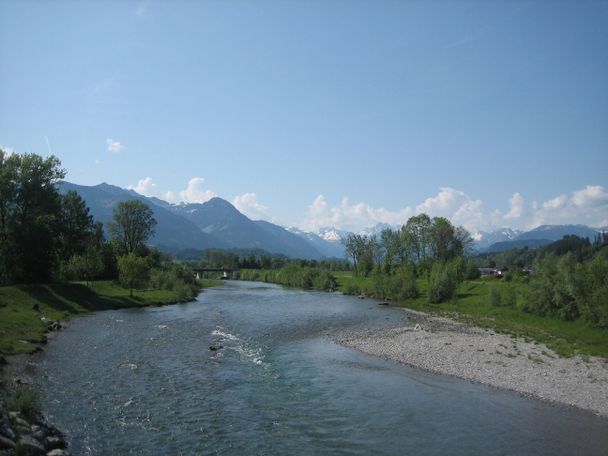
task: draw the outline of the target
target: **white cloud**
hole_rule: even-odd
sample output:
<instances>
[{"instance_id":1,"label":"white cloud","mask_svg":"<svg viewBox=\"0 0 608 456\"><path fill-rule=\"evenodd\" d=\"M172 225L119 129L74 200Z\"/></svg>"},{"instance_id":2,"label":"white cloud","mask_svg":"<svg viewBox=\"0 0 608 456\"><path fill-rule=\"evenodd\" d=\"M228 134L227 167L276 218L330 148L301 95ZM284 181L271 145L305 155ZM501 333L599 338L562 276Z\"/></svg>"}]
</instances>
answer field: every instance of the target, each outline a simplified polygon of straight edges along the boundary
<instances>
[{"instance_id":1,"label":"white cloud","mask_svg":"<svg viewBox=\"0 0 608 456\"><path fill-rule=\"evenodd\" d=\"M209 190L204 190L202 187L204 183L205 179L201 177L195 177L190 179L188 183L187 188L179 193L180 195L181 201L188 203L202 203L207 201L216 196L216 194Z\"/></svg>"},{"instance_id":2,"label":"white cloud","mask_svg":"<svg viewBox=\"0 0 608 456\"><path fill-rule=\"evenodd\" d=\"M608 205L608 192L601 186L592 186L588 185L585 189L580 190L573 193L572 202L574 206L582 208L606 208Z\"/></svg>"},{"instance_id":3,"label":"white cloud","mask_svg":"<svg viewBox=\"0 0 608 456\"><path fill-rule=\"evenodd\" d=\"M15 151L13 148L6 146L0 145L0 149L4 151L7 157L15 153Z\"/></svg>"},{"instance_id":4,"label":"white cloud","mask_svg":"<svg viewBox=\"0 0 608 456\"><path fill-rule=\"evenodd\" d=\"M452 213L466 201L470 199L462 192L449 187L442 187L436 196L427 198L424 202L416 206L416 213L420 214L421 213L432 214L436 216L447 216Z\"/></svg>"},{"instance_id":5,"label":"white cloud","mask_svg":"<svg viewBox=\"0 0 608 456\"><path fill-rule=\"evenodd\" d=\"M608 191L601 186L588 185L584 188L573 192L570 196L566 195L560 195L541 204L536 204L533 208L534 213L528 227L535 227L542 224L586 224L592 226L601 226L604 221L608 220Z\"/></svg>"},{"instance_id":6,"label":"white cloud","mask_svg":"<svg viewBox=\"0 0 608 456\"><path fill-rule=\"evenodd\" d=\"M142 195L149 197L155 197L163 200L169 202L174 203L178 201L173 192L169 191L164 192L159 190L157 185L151 177L146 177L139 180L137 186L130 185L126 188L133 190Z\"/></svg>"},{"instance_id":7,"label":"white cloud","mask_svg":"<svg viewBox=\"0 0 608 456\"><path fill-rule=\"evenodd\" d=\"M157 186L153 181L152 177L146 177L139 180L137 186L130 185L126 188L133 190L142 195L150 197L158 195L158 191Z\"/></svg>"},{"instance_id":8,"label":"white cloud","mask_svg":"<svg viewBox=\"0 0 608 456\"><path fill-rule=\"evenodd\" d=\"M125 148L125 146L118 141L107 137L106 142L108 152L115 153L117 154L122 152Z\"/></svg>"},{"instance_id":9,"label":"white cloud","mask_svg":"<svg viewBox=\"0 0 608 456\"><path fill-rule=\"evenodd\" d=\"M567 205L568 199L566 195L561 195L550 200L549 200L542 204L543 209L550 210L556 210L564 208ZM533 209L538 210L538 204L537 203Z\"/></svg>"},{"instance_id":10,"label":"white cloud","mask_svg":"<svg viewBox=\"0 0 608 456\"><path fill-rule=\"evenodd\" d=\"M260 219L267 216L268 207L262 204L258 201L255 193L248 192L242 195L236 196L233 201L234 206L241 212L250 218L255 219Z\"/></svg>"},{"instance_id":11,"label":"white cloud","mask_svg":"<svg viewBox=\"0 0 608 456\"><path fill-rule=\"evenodd\" d=\"M523 196L517 192L509 199L509 203L510 209L508 213L504 215L504 218L508 220L511 219L518 219L522 217L525 213L525 202Z\"/></svg>"},{"instance_id":12,"label":"white cloud","mask_svg":"<svg viewBox=\"0 0 608 456\"><path fill-rule=\"evenodd\" d=\"M386 223L392 225L403 224L409 216L413 215L412 209L408 207L398 211L391 211L384 208L374 208L362 202L351 205L348 198L343 198L339 206L329 207L327 201L323 195L318 195L308 207L307 217L302 226L305 230L312 231L317 231L321 228L326 227L335 227L339 229L354 231L358 231L364 228L374 226L379 223Z\"/></svg>"},{"instance_id":13,"label":"white cloud","mask_svg":"<svg viewBox=\"0 0 608 456\"><path fill-rule=\"evenodd\" d=\"M486 210L482 200L472 198L462 191L448 187L440 188L438 193L425 199L415 207L415 212L408 207L398 211L374 208L362 202L352 206L345 197L339 206L330 206L323 195L318 195L308 207L307 217L301 225L304 230L316 231L324 227L333 227L356 232L379 223L387 223L393 225L403 224L411 215L425 213L432 217L440 216L448 218L453 224L463 226L476 236L481 231L490 231L506 227L531 229L542 224L586 224L592 226L602 226L608 223L608 191L601 186L588 186L569 195L560 195L540 203L534 201L529 205L521 193L516 192L508 199L509 209L505 214L498 209Z\"/></svg>"}]
</instances>

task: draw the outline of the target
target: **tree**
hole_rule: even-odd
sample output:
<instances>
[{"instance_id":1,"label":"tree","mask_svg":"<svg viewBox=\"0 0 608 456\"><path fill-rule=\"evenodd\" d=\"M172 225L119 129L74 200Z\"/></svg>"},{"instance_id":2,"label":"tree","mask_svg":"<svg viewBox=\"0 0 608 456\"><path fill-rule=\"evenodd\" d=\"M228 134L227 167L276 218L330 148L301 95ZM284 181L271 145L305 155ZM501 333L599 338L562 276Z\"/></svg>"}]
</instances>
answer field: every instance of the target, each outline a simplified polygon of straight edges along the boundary
<instances>
[{"instance_id":1,"label":"tree","mask_svg":"<svg viewBox=\"0 0 608 456\"><path fill-rule=\"evenodd\" d=\"M430 242L432 222L429 216L423 213L409 218L402 230L402 243L406 246L406 250L412 257L414 261L418 264L426 261L428 251Z\"/></svg>"},{"instance_id":2,"label":"tree","mask_svg":"<svg viewBox=\"0 0 608 456\"><path fill-rule=\"evenodd\" d=\"M104 268L103 259L100 251L90 245L82 255L73 255L70 259L67 266L68 272L74 279L84 279L88 287L90 281L97 277L103 272Z\"/></svg>"},{"instance_id":3,"label":"tree","mask_svg":"<svg viewBox=\"0 0 608 456\"><path fill-rule=\"evenodd\" d=\"M150 272L148 264L145 258L138 257L134 253L130 253L120 257L119 256L118 261L119 281L125 286L129 288L130 292L130 296L133 296L133 289L137 287L141 287L145 285L149 278L149 272Z\"/></svg>"},{"instance_id":4,"label":"tree","mask_svg":"<svg viewBox=\"0 0 608 456\"><path fill-rule=\"evenodd\" d=\"M17 187L17 170L18 164L16 155L8 155L0 148L0 284L9 282L12 274L12 265L14 250L14 246L11 239L13 231L13 221L14 207L16 203Z\"/></svg>"},{"instance_id":5,"label":"tree","mask_svg":"<svg viewBox=\"0 0 608 456\"><path fill-rule=\"evenodd\" d=\"M61 201L56 186L57 182L65 176L65 171L60 168L60 162L54 155L45 159L35 154L13 154L9 156L2 151L0 162L0 249L2 254L0 258L0 279L3 283L20 282L47 281L52 277L57 256L57 233L61 227L57 215L60 211Z\"/></svg>"},{"instance_id":6,"label":"tree","mask_svg":"<svg viewBox=\"0 0 608 456\"><path fill-rule=\"evenodd\" d=\"M60 233L61 253L63 258L67 259L76 254L82 254L87 248L87 244L91 242L95 242L93 238L96 229L98 230L100 226L93 224L93 218L89 213L89 209L82 198L75 191L69 191L61 197L60 226Z\"/></svg>"},{"instance_id":7,"label":"tree","mask_svg":"<svg viewBox=\"0 0 608 456\"><path fill-rule=\"evenodd\" d=\"M154 228L157 223L153 217L153 213L149 206L142 202L137 200L119 202L113 213L113 221L109 223L109 227L110 233L113 238L118 240L124 252L128 254L135 252L141 246L154 234Z\"/></svg>"},{"instance_id":8,"label":"tree","mask_svg":"<svg viewBox=\"0 0 608 456\"><path fill-rule=\"evenodd\" d=\"M355 272L356 275L357 271L357 268L359 261L365 252L366 246L366 239L364 235L358 234L353 234L349 234L344 242L346 256L352 258Z\"/></svg>"}]
</instances>

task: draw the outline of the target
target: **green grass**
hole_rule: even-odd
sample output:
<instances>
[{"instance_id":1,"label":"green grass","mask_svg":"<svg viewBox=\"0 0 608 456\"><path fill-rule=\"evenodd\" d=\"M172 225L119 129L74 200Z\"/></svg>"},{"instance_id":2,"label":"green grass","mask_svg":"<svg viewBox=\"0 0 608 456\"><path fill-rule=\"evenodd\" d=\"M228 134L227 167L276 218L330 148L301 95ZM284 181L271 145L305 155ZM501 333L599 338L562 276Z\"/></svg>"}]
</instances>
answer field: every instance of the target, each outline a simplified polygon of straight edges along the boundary
<instances>
[{"instance_id":1,"label":"green grass","mask_svg":"<svg viewBox=\"0 0 608 456\"><path fill-rule=\"evenodd\" d=\"M583 321L566 321L534 315L523 311L520 307L524 300L528 285L517 283L499 283L494 279L483 279L465 282L459 286L457 297L453 301L437 304L429 304L427 297L427 279L419 279L418 283L420 294L418 298L392 304L403 307L449 317L498 332L526 338L545 344L563 357L576 354L600 356L608 359L608 330L593 327ZM517 305L513 307L495 307L490 304L490 291L493 286L514 286L517 292ZM340 291L344 291L350 286L358 286L359 293L370 294L372 278L353 277L351 272L333 273L338 279Z\"/></svg>"},{"instance_id":2,"label":"green grass","mask_svg":"<svg viewBox=\"0 0 608 456\"><path fill-rule=\"evenodd\" d=\"M103 310L130 307L139 307L170 304L179 301L177 292L162 290L152 290L134 291L134 297L129 297L129 291L109 281L92 282L89 288L83 283L77 283L42 285L24 285L0 287L0 354L20 353L35 351L44 338L47 326L41 319L42 316L52 320L64 320L73 315L96 310ZM36 304L40 311L33 310Z\"/></svg>"},{"instance_id":3,"label":"green grass","mask_svg":"<svg viewBox=\"0 0 608 456\"><path fill-rule=\"evenodd\" d=\"M223 285L223 281L222 280L208 279L200 279L199 282L202 286L204 288L208 288Z\"/></svg>"}]
</instances>

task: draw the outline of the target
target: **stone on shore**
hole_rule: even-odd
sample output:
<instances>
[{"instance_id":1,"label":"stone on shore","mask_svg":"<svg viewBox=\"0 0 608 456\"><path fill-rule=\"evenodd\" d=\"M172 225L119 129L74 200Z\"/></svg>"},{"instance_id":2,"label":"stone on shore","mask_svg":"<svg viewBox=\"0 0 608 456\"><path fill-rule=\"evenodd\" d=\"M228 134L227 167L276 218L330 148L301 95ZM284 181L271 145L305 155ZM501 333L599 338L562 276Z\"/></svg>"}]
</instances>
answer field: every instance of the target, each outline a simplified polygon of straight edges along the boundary
<instances>
[{"instance_id":1,"label":"stone on shore","mask_svg":"<svg viewBox=\"0 0 608 456\"><path fill-rule=\"evenodd\" d=\"M33 437L29 435L23 435L19 440L19 445L25 450L25 454L29 456L46 456L47 452L43 445Z\"/></svg>"}]
</instances>

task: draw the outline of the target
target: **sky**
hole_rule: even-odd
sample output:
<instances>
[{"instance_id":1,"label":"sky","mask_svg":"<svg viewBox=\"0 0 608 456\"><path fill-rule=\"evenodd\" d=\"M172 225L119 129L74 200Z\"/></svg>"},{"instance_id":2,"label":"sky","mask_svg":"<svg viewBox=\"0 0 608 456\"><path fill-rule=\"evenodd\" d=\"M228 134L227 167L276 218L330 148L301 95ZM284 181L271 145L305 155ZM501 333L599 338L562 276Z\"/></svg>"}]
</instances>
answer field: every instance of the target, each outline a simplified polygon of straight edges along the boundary
<instances>
[{"instance_id":1,"label":"sky","mask_svg":"<svg viewBox=\"0 0 608 456\"><path fill-rule=\"evenodd\" d=\"M608 226L608 1L506 1L502 2L343 0L219 1L4 1L0 3L0 144L5 151L59 156L69 181L87 186L106 182L173 202L203 202L214 196L225 198L250 217L313 231L328 227L357 231L381 223L399 225L420 212L446 217L474 232L508 227L527 229L543 224L581 223L593 226Z\"/></svg>"}]
</instances>

